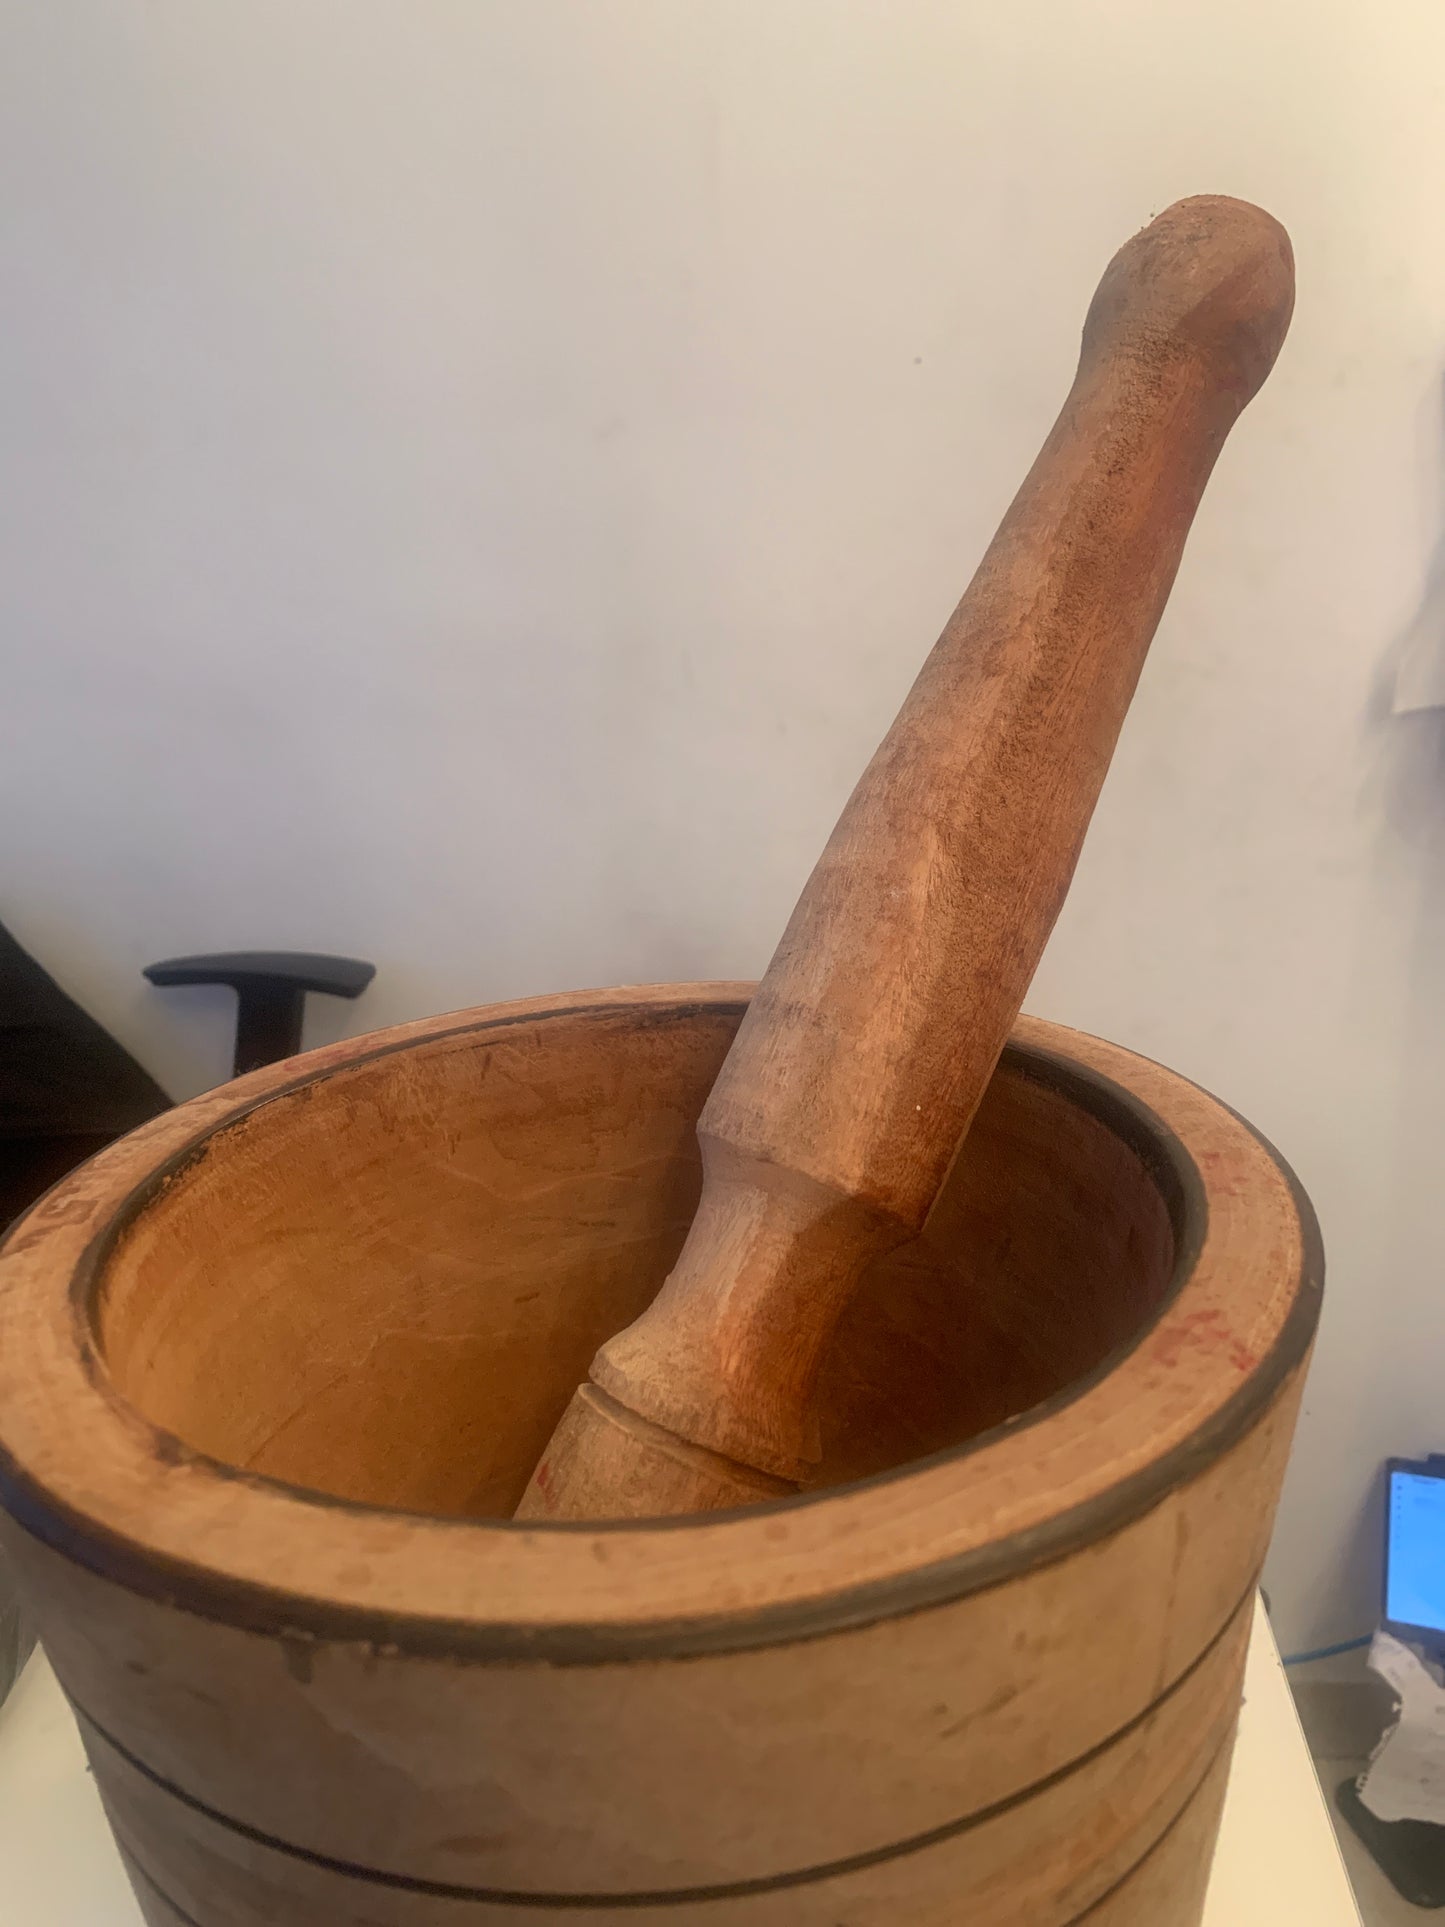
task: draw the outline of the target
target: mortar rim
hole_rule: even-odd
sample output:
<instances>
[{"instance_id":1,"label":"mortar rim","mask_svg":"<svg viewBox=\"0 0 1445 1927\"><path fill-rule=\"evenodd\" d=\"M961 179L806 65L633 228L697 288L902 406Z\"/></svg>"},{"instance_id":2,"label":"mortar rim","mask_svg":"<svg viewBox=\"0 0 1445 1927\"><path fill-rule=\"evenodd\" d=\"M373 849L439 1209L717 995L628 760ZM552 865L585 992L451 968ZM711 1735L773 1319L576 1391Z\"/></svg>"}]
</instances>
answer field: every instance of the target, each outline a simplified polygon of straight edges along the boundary
<instances>
[{"instance_id":1,"label":"mortar rim","mask_svg":"<svg viewBox=\"0 0 1445 1927\"><path fill-rule=\"evenodd\" d=\"M850 1508L854 1528L876 1494L915 1485L1069 1420L1171 1321L1220 1227L1190 1145L1140 1087L1209 1127L1237 1168L1274 1193L1266 1217L1292 1250L1269 1341L1237 1389L1136 1477L1102 1484L1089 1503L1055 1512L1032 1531L1012 1531L951 1556L852 1583L792 1588L792 1595L731 1609L658 1613L653 1597L612 1618L511 1620L368 1605L185 1556L115 1527L84 1501L83 1480L49 1477L12 1450L13 1374L0 1369L0 1495L24 1528L88 1568L212 1618L298 1639L340 1638L447 1656L582 1663L645 1653L673 1657L801 1637L928 1607L1004 1581L1123 1527L1251 1429L1308 1351L1318 1313L1323 1261L1314 1216L1288 1165L1248 1125L1179 1075L1101 1041L1025 1018L1011 1048L1013 1065L1110 1110L1110 1128L1129 1117L1160 1156L1150 1175L1174 1172L1177 1274L1157 1316L1091 1374L1003 1426L943 1452L849 1486L703 1520L546 1524L445 1518L350 1502L227 1466L166 1438L91 1369L90 1388L116 1426L145 1434L161 1486L169 1473L245 1491L266 1504L386 1523L421 1534L459 1536L459 1543L506 1542L525 1559L565 1539L587 1549L600 1540L640 1557L661 1539L756 1541L769 1525L827 1509L840 1529ZM76 1211L88 1188L96 1194L81 1217L91 1234L72 1265L67 1295L92 1285L123 1223L165 1187L174 1166L240 1118L298 1090L406 1050L556 1017L639 1016L665 1020L740 1008L748 985L668 985L522 1000L377 1032L267 1069L181 1106L90 1162L32 1209L0 1248L0 1314L10 1314L17 1257L76 1230ZM135 1184L95 1186L96 1175L136 1162L138 1141L172 1146ZM83 1334L71 1362L85 1361Z\"/></svg>"}]
</instances>

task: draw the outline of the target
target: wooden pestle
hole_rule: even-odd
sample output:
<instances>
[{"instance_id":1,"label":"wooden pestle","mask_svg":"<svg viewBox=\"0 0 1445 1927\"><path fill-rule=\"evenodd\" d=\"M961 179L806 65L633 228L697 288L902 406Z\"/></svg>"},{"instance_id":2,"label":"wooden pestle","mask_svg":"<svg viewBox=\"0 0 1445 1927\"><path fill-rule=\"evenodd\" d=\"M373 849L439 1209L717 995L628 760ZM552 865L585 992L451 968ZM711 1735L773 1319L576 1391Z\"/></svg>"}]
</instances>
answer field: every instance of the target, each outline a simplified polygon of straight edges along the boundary
<instances>
[{"instance_id":1,"label":"wooden pestle","mask_svg":"<svg viewBox=\"0 0 1445 1927\"><path fill-rule=\"evenodd\" d=\"M1059 909L1202 491L1230 428L1272 367L1293 309L1292 255L1286 232L1259 208L1226 198L1201 197L1174 204L1120 250L1106 270L1086 318L1079 369L1063 409L968 589L849 801L801 897L698 1122L704 1179L699 1209L678 1262L651 1308L601 1348L536 1470L517 1514L525 1519L659 1516L744 1505L806 1486L820 1450L812 1399L824 1351L865 1265L919 1232L987 1087Z\"/></svg>"}]
</instances>

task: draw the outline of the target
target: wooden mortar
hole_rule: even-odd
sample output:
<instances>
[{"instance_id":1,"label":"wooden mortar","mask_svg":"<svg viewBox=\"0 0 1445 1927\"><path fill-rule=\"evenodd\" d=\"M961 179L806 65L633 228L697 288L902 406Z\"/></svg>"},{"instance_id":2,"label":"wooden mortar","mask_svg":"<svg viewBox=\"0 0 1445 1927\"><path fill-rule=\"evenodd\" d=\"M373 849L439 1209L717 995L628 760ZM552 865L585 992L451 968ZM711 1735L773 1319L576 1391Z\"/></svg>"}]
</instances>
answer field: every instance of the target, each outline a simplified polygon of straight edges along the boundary
<instances>
[{"instance_id":1,"label":"wooden mortar","mask_svg":"<svg viewBox=\"0 0 1445 1927\"><path fill-rule=\"evenodd\" d=\"M749 987L697 985L528 1000L386 1031L275 1066L181 1106L99 1155L22 1219L0 1256L0 1483L4 1528L151 1927L635 1927L651 1921L720 1927L1189 1927L1198 1921L1235 1722L1249 1621L1319 1304L1321 1261L1313 1215L1284 1165L1240 1119L1180 1077L1110 1044L1023 1020L920 1238L877 1263L842 1322L824 1372L821 1489L753 1510L650 1523L514 1525L506 1518L597 1345L641 1311L675 1261L699 1193L695 1122L745 1007Z\"/></svg>"}]
</instances>

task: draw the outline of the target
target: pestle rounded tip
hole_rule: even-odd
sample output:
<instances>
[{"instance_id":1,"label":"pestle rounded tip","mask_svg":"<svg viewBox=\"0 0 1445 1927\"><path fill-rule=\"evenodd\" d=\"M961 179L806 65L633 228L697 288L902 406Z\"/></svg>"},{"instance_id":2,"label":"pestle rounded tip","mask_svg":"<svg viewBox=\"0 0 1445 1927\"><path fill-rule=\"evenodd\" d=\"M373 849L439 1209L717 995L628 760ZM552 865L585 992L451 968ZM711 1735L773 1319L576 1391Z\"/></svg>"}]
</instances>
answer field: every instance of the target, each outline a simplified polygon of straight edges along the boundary
<instances>
[{"instance_id":1,"label":"pestle rounded tip","mask_svg":"<svg viewBox=\"0 0 1445 1927\"><path fill-rule=\"evenodd\" d=\"M1126 243L1109 263L1091 304L1084 328L1084 353L1183 347L1208 361L1213 376L1238 391L1241 406L1255 393L1271 369L1288 328L1294 301L1294 257L1286 229L1269 214L1251 203L1223 196L1196 196L1174 203Z\"/></svg>"}]
</instances>

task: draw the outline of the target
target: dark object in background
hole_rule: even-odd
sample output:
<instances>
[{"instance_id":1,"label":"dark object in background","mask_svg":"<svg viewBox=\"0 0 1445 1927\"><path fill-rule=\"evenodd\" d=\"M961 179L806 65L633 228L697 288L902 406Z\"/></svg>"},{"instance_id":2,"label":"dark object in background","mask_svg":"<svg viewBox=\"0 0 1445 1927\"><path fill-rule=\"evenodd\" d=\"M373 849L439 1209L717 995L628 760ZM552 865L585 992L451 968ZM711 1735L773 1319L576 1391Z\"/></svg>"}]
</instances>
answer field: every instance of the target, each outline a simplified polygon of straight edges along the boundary
<instances>
[{"instance_id":1,"label":"dark object in background","mask_svg":"<svg viewBox=\"0 0 1445 1927\"><path fill-rule=\"evenodd\" d=\"M122 1046L56 983L0 924L0 1231L62 1176L116 1138L171 1107L172 1099ZM310 989L354 999L374 978L374 966L361 960L294 953L256 952L171 960L148 968L145 975L157 984L229 983L237 989L239 1001L235 1061L237 1075L298 1051L304 999Z\"/></svg>"},{"instance_id":2,"label":"dark object in background","mask_svg":"<svg viewBox=\"0 0 1445 1927\"><path fill-rule=\"evenodd\" d=\"M1356 1780L1351 1777L1338 1786L1335 1798L1340 1811L1401 1895L1418 1908L1445 1908L1445 1826L1415 1820L1383 1821L1370 1812L1359 1798Z\"/></svg>"},{"instance_id":3,"label":"dark object in background","mask_svg":"<svg viewBox=\"0 0 1445 1927\"><path fill-rule=\"evenodd\" d=\"M171 1108L171 1099L121 1044L72 999L0 923L0 1232L67 1173L116 1138ZM355 998L375 976L373 965L358 960L289 953L239 953L177 960L152 966L144 973L155 984L230 983L239 997L235 1060L237 1074L294 1053L300 1048L304 998L309 989ZM0 1556L0 1701L4 1700L34 1646L36 1636Z\"/></svg>"},{"instance_id":4,"label":"dark object in background","mask_svg":"<svg viewBox=\"0 0 1445 1927\"><path fill-rule=\"evenodd\" d=\"M169 1096L109 1033L73 1000L0 924L0 1231L70 1170L118 1136L170 1108ZM4 1561L0 1558L0 1701L7 1695L34 1645L35 1636Z\"/></svg>"},{"instance_id":5,"label":"dark object in background","mask_svg":"<svg viewBox=\"0 0 1445 1927\"><path fill-rule=\"evenodd\" d=\"M239 997L233 1073L236 1077L300 1051L305 997L311 991L352 999L359 997L375 976L375 965L356 959L305 953L254 953L228 953L172 959L146 967L144 975L158 986L223 984L235 988Z\"/></svg>"},{"instance_id":6,"label":"dark object in background","mask_svg":"<svg viewBox=\"0 0 1445 1927\"><path fill-rule=\"evenodd\" d=\"M67 994L0 924L0 1229L70 1170L113 1139L171 1107L171 1098L109 1033Z\"/></svg>"}]
</instances>

